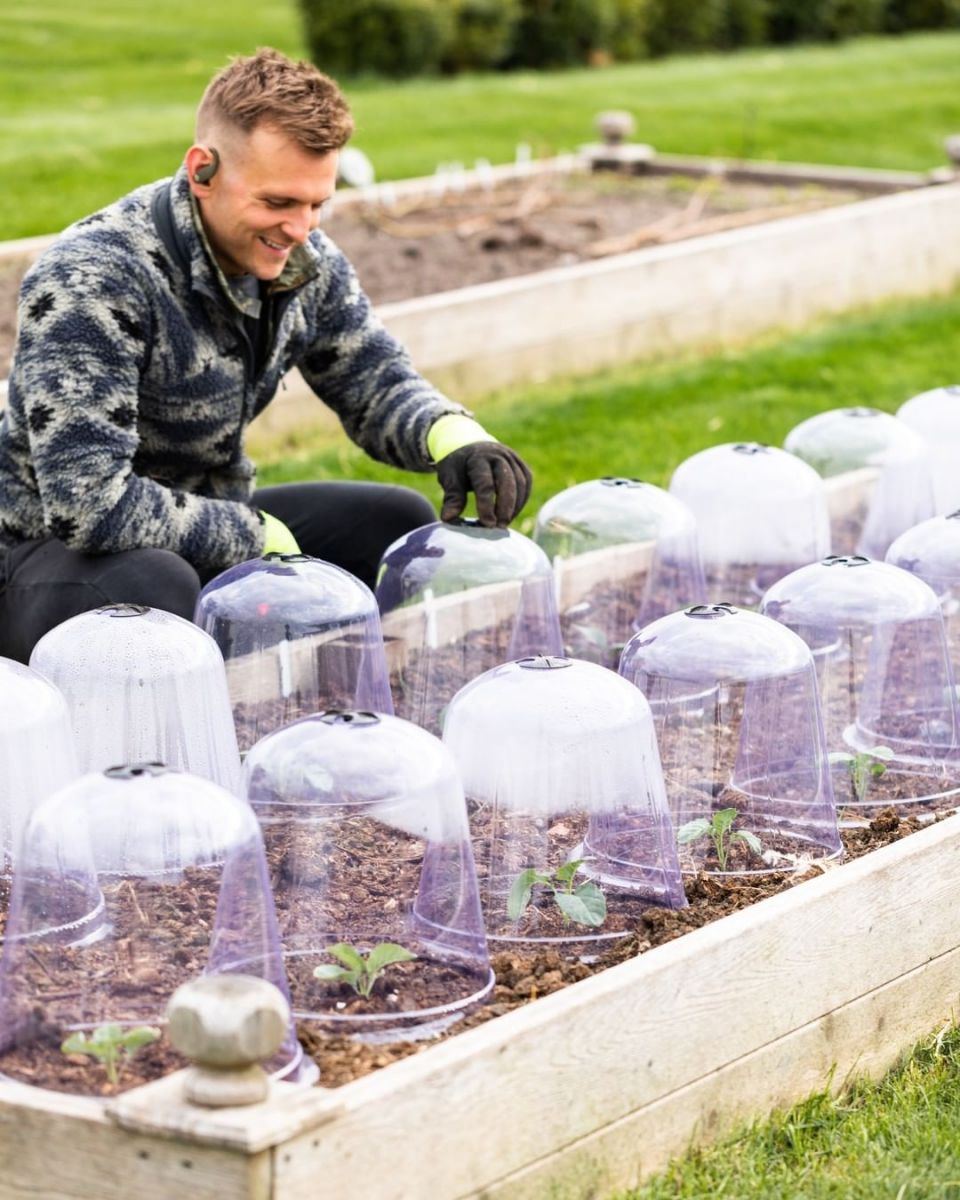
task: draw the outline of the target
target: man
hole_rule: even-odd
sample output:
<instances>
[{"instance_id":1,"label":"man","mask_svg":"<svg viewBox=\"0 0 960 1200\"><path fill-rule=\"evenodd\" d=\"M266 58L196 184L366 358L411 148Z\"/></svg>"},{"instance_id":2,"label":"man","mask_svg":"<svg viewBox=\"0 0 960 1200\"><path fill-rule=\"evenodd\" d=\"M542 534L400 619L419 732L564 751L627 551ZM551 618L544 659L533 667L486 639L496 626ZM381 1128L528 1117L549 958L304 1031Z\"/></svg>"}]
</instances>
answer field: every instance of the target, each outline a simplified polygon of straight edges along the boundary
<instances>
[{"instance_id":1,"label":"man","mask_svg":"<svg viewBox=\"0 0 960 1200\"><path fill-rule=\"evenodd\" d=\"M436 519L431 505L412 489L332 481L254 489L255 469L242 451L246 426L270 401L284 373L294 366L341 421L348 435L375 459L415 471L436 470L443 492L442 519L456 519L473 490L482 524L506 526L528 499L531 477L525 463L416 373L406 353L376 319L348 261L317 226L323 205L334 193L339 152L354 128L347 104L334 83L310 65L265 49L235 61L211 80L198 109L195 140L176 176L144 187L67 229L24 279L8 403L0 431L0 654L25 661L39 636L68 617L112 601L154 605L190 619L201 584L232 564L272 551L307 553L341 565L371 584L381 552L405 532Z\"/></svg>"}]
</instances>

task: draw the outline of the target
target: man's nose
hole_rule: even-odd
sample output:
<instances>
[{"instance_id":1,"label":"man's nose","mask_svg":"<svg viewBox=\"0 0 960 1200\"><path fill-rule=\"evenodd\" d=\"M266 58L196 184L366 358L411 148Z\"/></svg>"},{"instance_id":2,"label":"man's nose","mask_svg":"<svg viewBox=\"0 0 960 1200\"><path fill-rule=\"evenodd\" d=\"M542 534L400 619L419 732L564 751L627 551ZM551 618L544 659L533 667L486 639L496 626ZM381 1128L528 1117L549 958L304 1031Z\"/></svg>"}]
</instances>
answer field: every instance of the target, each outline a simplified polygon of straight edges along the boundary
<instances>
[{"instance_id":1,"label":"man's nose","mask_svg":"<svg viewBox=\"0 0 960 1200\"><path fill-rule=\"evenodd\" d=\"M312 206L304 206L293 213L288 214L283 223L284 232L291 240L301 244L305 242L310 233L319 225L319 214L315 212Z\"/></svg>"}]
</instances>

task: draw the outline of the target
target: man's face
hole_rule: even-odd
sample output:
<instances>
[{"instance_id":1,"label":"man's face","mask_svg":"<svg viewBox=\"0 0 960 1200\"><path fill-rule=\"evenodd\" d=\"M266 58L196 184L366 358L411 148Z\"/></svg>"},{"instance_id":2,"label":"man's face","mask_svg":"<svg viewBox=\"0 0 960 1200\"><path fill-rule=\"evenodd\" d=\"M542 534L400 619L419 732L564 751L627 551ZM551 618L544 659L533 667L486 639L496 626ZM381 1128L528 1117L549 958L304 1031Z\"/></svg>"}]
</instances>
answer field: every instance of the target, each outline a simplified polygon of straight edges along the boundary
<instances>
[{"instance_id":1,"label":"man's face","mask_svg":"<svg viewBox=\"0 0 960 1200\"><path fill-rule=\"evenodd\" d=\"M271 126L257 126L250 134L229 136L219 147L221 166L205 187L190 183L198 202L207 237L222 270L228 275L250 274L263 281L275 280L283 270L292 247L304 243L310 232L318 226L321 207L335 190L339 153L319 155L307 151Z\"/></svg>"}]
</instances>

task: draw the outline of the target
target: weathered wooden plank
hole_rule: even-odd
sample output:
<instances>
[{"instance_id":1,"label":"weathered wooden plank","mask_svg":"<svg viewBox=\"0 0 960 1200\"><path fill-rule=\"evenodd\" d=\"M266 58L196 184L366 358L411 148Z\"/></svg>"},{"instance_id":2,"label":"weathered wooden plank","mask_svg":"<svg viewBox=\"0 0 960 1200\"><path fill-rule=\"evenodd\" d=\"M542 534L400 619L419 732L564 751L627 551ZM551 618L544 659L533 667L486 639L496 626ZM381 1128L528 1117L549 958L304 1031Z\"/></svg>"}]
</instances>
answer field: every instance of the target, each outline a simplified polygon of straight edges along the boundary
<instances>
[{"instance_id":1,"label":"weathered wooden plank","mask_svg":"<svg viewBox=\"0 0 960 1200\"><path fill-rule=\"evenodd\" d=\"M785 1108L827 1087L835 1092L853 1077L877 1078L895 1064L900 1054L956 1014L960 993L960 949L955 949L858 999L627 1116L504 1179L468 1194L479 1200L580 1200L634 1187L690 1147L717 1141L743 1121L768 1115L774 1108Z\"/></svg>"},{"instance_id":2,"label":"weathered wooden plank","mask_svg":"<svg viewBox=\"0 0 960 1200\"><path fill-rule=\"evenodd\" d=\"M398 1200L414 1193L446 1198L467 1194L589 1135L796 1030L956 949L960 936L953 913L954 880L960 867L960 818L955 817L653 951L338 1091L344 1111L319 1138L305 1133L287 1145L277 1164L276 1200L295 1200L313 1177L324 1177L332 1196L347 1195L364 1163L390 1161L390 1174L367 1179L368 1200ZM544 1103L550 1095L564 1095L564 1104Z\"/></svg>"},{"instance_id":3,"label":"weathered wooden plank","mask_svg":"<svg viewBox=\"0 0 960 1200\"><path fill-rule=\"evenodd\" d=\"M195 1200L269 1200L272 1190L270 1152L248 1155L186 1140L142 1136L122 1131L106 1117L102 1103L4 1083L0 1088L0 1200L131 1200L168 1200L181 1194Z\"/></svg>"}]
</instances>

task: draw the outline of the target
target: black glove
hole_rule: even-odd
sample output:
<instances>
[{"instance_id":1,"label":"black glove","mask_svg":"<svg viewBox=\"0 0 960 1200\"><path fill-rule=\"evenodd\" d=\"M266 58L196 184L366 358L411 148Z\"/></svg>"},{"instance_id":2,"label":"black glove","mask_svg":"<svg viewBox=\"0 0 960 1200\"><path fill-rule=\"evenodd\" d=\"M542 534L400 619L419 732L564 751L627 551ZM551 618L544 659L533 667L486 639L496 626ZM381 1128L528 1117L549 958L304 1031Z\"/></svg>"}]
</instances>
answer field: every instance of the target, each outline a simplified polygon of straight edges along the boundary
<instances>
[{"instance_id":1,"label":"black glove","mask_svg":"<svg viewBox=\"0 0 960 1200\"><path fill-rule=\"evenodd\" d=\"M475 494L478 517L481 525L507 527L528 501L532 485L532 473L518 454L507 446L494 441L480 441L467 444L445 456L437 465L437 478L443 490L442 521L454 521L464 511L469 491Z\"/></svg>"}]
</instances>

